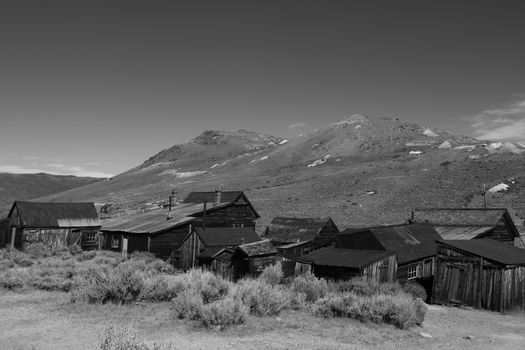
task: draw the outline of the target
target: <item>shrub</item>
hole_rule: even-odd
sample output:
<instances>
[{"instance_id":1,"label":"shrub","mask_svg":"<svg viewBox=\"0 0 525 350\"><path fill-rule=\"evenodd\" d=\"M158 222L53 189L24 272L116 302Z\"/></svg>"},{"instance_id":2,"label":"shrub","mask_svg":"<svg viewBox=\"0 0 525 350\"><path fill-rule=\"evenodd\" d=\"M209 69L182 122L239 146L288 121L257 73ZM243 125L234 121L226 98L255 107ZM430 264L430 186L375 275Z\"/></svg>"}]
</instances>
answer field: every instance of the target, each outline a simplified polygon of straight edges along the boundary
<instances>
[{"instance_id":1,"label":"shrub","mask_svg":"<svg viewBox=\"0 0 525 350\"><path fill-rule=\"evenodd\" d=\"M304 293L306 302L314 302L328 293L328 285L326 280L317 278L312 274L308 272L297 277L292 281L292 288L295 293Z\"/></svg>"},{"instance_id":2,"label":"shrub","mask_svg":"<svg viewBox=\"0 0 525 350\"><path fill-rule=\"evenodd\" d=\"M129 303L137 300L144 286L144 282L138 270L134 270L133 265L126 265L122 264L110 275L110 282L111 298L114 302L125 303Z\"/></svg>"},{"instance_id":3,"label":"shrub","mask_svg":"<svg viewBox=\"0 0 525 350\"><path fill-rule=\"evenodd\" d=\"M154 273L166 273L170 274L175 272L175 271L174 267L170 264L166 262L159 259L155 259L155 260L151 262L146 264L145 268L147 272Z\"/></svg>"},{"instance_id":4,"label":"shrub","mask_svg":"<svg viewBox=\"0 0 525 350\"><path fill-rule=\"evenodd\" d=\"M69 253L72 255L78 255L84 252L81 247L81 246L77 244L73 244L68 247Z\"/></svg>"},{"instance_id":5,"label":"shrub","mask_svg":"<svg viewBox=\"0 0 525 350\"><path fill-rule=\"evenodd\" d=\"M82 251L74 254L72 255L76 255L77 262L78 261L86 261L91 260L97 256L97 251L95 250L92 250L88 251ZM76 246L78 245L73 245Z\"/></svg>"},{"instance_id":6,"label":"shrub","mask_svg":"<svg viewBox=\"0 0 525 350\"><path fill-rule=\"evenodd\" d=\"M269 284L273 286L274 286L280 283L283 277L283 273L281 263L279 262L275 264L265 268L259 276L258 278L265 283Z\"/></svg>"},{"instance_id":7,"label":"shrub","mask_svg":"<svg viewBox=\"0 0 525 350\"><path fill-rule=\"evenodd\" d=\"M424 287L418 283L407 283L402 286L403 291L411 295L415 298L421 298L422 300L426 300L427 298L427 293Z\"/></svg>"},{"instance_id":8,"label":"shrub","mask_svg":"<svg viewBox=\"0 0 525 350\"><path fill-rule=\"evenodd\" d=\"M25 249L25 253L35 259L39 259L49 257L53 255L54 255L54 253L53 249L49 246L43 243L40 242L36 242L31 244L26 248Z\"/></svg>"},{"instance_id":9,"label":"shrub","mask_svg":"<svg viewBox=\"0 0 525 350\"><path fill-rule=\"evenodd\" d=\"M376 294L393 294L397 293L401 290L401 286L396 283L380 283L373 280L359 277L348 280L345 280L333 282L330 283L330 290L338 292L353 292L358 295L369 296Z\"/></svg>"},{"instance_id":10,"label":"shrub","mask_svg":"<svg viewBox=\"0 0 525 350\"><path fill-rule=\"evenodd\" d=\"M126 260L126 259L121 253L117 252L108 251L102 250L104 251L98 251L96 255L92 260L93 263L99 265L108 265L112 267L116 267L117 266Z\"/></svg>"},{"instance_id":11,"label":"shrub","mask_svg":"<svg viewBox=\"0 0 525 350\"><path fill-rule=\"evenodd\" d=\"M90 267L83 271L82 271L75 277L71 291L70 296L72 302L97 303L104 303L110 300L112 296L112 292L110 288L110 280L108 277L106 272L100 267Z\"/></svg>"},{"instance_id":12,"label":"shrub","mask_svg":"<svg viewBox=\"0 0 525 350\"><path fill-rule=\"evenodd\" d=\"M137 260L144 261L145 265L153 262L157 260L159 260L155 255L149 252L145 252L135 251L129 255L129 259L132 260Z\"/></svg>"},{"instance_id":13,"label":"shrub","mask_svg":"<svg viewBox=\"0 0 525 350\"><path fill-rule=\"evenodd\" d=\"M240 300L249 309L250 313L261 316L272 315L276 315L283 309L289 306L291 297L289 291L286 290L285 287L275 286L265 283L260 280L254 280L249 279L239 281L235 287L233 293L234 297Z\"/></svg>"},{"instance_id":14,"label":"shrub","mask_svg":"<svg viewBox=\"0 0 525 350\"><path fill-rule=\"evenodd\" d=\"M18 290L23 289L28 285L31 278L27 268L13 268L6 271L0 275L0 287L11 290Z\"/></svg>"},{"instance_id":15,"label":"shrub","mask_svg":"<svg viewBox=\"0 0 525 350\"><path fill-rule=\"evenodd\" d=\"M249 313L248 308L244 305L242 301L231 296L224 298L198 308L197 317L205 327L211 327L216 326L220 329L232 325L244 323Z\"/></svg>"},{"instance_id":16,"label":"shrub","mask_svg":"<svg viewBox=\"0 0 525 350\"><path fill-rule=\"evenodd\" d=\"M170 301L183 291L185 287L176 276L164 275L156 275L144 277L144 287L139 298L140 300L157 301Z\"/></svg>"},{"instance_id":17,"label":"shrub","mask_svg":"<svg viewBox=\"0 0 525 350\"><path fill-rule=\"evenodd\" d=\"M126 328L117 328L112 325L108 325L100 338L98 349L101 350L162 350L163 348L161 345L155 344L151 347L147 345L144 341L138 337L136 330L130 327Z\"/></svg>"},{"instance_id":18,"label":"shrub","mask_svg":"<svg viewBox=\"0 0 525 350\"><path fill-rule=\"evenodd\" d=\"M183 319L195 319L199 314L200 310L203 306L202 299L191 290L186 290L181 293L175 298L173 299L172 306L173 311L176 318Z\"/></svg>"}]
</instances>

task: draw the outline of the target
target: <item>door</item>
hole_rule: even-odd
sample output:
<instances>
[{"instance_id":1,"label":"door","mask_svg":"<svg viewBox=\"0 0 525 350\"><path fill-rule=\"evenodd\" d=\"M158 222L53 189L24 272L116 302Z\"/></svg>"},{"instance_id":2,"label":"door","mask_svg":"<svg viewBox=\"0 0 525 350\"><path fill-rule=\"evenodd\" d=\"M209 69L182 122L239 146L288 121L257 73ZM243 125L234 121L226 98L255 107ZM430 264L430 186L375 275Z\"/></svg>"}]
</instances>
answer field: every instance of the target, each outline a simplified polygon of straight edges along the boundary
<instances>
[{"instance_id":1,"label":"door","mask_svg":"<svg viewBox=\"0 0 525 350\"><path fill-rule=\"evenodd\" d=\"M123 235L122 240L122 254L125 256L127 256L128 248L128 237Z\"/></svg>"}]
</instances>

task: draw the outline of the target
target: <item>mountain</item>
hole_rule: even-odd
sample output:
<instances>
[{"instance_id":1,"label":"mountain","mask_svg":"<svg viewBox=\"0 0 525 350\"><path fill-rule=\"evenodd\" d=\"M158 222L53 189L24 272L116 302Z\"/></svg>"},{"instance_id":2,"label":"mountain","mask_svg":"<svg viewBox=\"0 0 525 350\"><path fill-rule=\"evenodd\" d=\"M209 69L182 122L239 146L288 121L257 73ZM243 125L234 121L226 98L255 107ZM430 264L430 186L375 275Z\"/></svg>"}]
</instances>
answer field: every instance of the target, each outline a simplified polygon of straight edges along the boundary
<instances>
[{"instance_id":1,"label":"mountain","mask_svg":"<svg viewBox=\"0 0 525 350\"><path fill-rule=\"evenodd\" d=\"M20 174L0 173L0 207L5 208L10 206L14 200L29 200L59 192L92 183L100 180L96 178L85 177L67 176L53 175L44 173L32 174Z\"/></svg>"},{"instance_id":2,"label":"mountain","mask_svg":"<svg viewBox=\"0 0 525 350\"><path fill-rule=\"evenodd\" d=\"M123 211L142 210L159 206L166 202L170 191L175 188L181 198L194 190L212 190L218 187L245 190L261 215L258 230L262 230L274 216L330 216L342 227L397 223L406 221L414 207L442 206L483 206L482 191L504 183L504 190L487 192L486 198L488 205L509 207L520 224L525 216L525 176L524 147L519 144L498 144L450 134L440 130L413 123L407 123L394 118L377 118L364 115L353 115L345 119L289 140L242 130L232 132L218 131L207 131L189 142L166 149L153 156L141 165L105 181L93 183L42 199L49 200L90 200L100 203L117 203Z\"/></svg>"}]
</instances>

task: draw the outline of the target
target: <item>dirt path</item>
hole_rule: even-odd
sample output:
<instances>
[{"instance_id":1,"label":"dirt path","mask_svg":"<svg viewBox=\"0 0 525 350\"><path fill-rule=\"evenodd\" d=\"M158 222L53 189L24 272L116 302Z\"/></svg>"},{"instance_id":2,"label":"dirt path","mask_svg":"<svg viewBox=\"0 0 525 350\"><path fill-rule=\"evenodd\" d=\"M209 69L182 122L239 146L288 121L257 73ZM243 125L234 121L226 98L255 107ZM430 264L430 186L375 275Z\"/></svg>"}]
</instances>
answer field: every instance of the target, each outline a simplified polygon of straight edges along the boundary
<instances>
[{"instance_id":1,"label":"dirt path","mask_svg":"<svg viewBox=\"0 0 525 350\"><path fill-rule=\"evenodd\" d=\"M22 294L0 291L0 349L95 349L100 336L109 322L124 326L132 325L149 343L158 342L172 345L174 349L389 349L515 349L522 349L525 342L525 313L505 315L482 311L430 306L424 325L408 330L400 330L391 326L367 324L347 319L321 319L304 312L286 311L278 317L259 318L251 316L246 324L223 331L204 330L189 322L172 319L168 303L147 304L127 306L109 305L77 305L69 303L67 294L61 293L33 292ZM420 332L428 333L432 338L421 337ZM470 335L472 339L464 339Z\"/></svg>"}]
</instances>

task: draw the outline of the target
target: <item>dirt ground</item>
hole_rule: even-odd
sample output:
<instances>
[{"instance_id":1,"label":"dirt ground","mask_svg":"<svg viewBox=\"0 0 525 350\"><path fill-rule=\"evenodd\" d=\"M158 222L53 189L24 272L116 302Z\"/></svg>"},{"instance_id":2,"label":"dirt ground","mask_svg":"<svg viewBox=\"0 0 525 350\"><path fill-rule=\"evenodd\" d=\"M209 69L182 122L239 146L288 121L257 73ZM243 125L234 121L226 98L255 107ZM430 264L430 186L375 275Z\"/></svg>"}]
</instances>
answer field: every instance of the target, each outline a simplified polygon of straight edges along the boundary
<instances>
[{"instance_id":1,"label":"dirt ground","mask_svg":"<svg viewBox=\"0 0 525 350\"><path fill-rule=\"evenodd\" d=\"M96 349L100 336L109 323L125 326L132 325L149 344L154 342L171 345L173 349L378 349L523 349L525 342L525 313L501 314L470 309L430 306L423 326L401 331L389 325L364 324L351 319L324 319L315 317L306 312L285 311L278 317L250 317L246 324L222 331L202 329L192 322L172 319L169 303L151 303L125 306L113 305L86 305L70 304L67 293L54 293L38 291L15 293L1 290L0 295L0 349ZM425 337L420 333L426 333L431 337Z\"/></svg>"}]
</instances>

